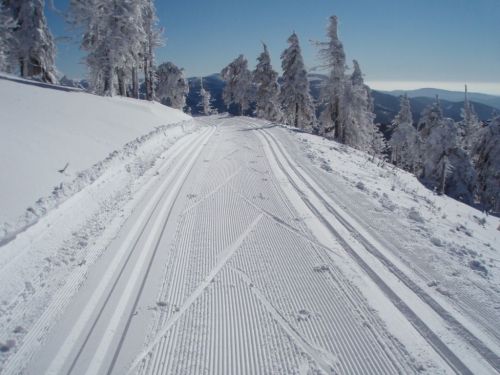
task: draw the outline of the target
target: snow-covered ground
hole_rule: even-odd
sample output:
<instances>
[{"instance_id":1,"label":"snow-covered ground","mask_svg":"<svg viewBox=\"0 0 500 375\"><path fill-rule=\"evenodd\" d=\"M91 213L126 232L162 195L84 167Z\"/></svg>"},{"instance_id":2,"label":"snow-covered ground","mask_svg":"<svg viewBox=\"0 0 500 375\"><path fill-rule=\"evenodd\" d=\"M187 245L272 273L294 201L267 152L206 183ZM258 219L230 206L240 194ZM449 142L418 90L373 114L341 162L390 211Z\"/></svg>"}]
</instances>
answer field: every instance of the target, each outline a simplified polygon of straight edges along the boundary
<instances>
[{"instance_id":1,"label":"snow-covered ground","mask_svg":"<svg viewBox=\"0 0 500 375\"><path fill-rule=\"evenodd\" d=\"M0 73L0 100L2 107L0 130L1 134L0 141L0 176L9 182L0 184L0 241L5 234L1 232L6 222L15 226L23 225L15 222L30 207L34 207L37 200L49 196L54 188L64 182L68 183L74 181L80 172L90 169L93 165L103 161L113 152L120 152L126 144L141 136L146 135L159 127L190 120L190 116L161 105L119 97L107 98L97 97L75 89L49 85Z\"/></svg>"},{"instance_id":2,"label":"snow-covered ground","mask_svg":"<svg viewBox=\"0 0 500 375\"><path fill-rule=\"evenodd\" d=\"M17 158L1 154L11 170L2 170L0 211L6 207L16 215L30 205L38 208L36 220L0 245L0 373L99 374L310 374L317 373L340 374L497 374L500 370L500 288L498 276L499 220L460 203L424 189L413 176L333 141L254 119L216 116L193 119L163 106L119 98L101 98L78 92L67 92L0 79L0 85L9 85L9 101L0 111L2 132L14 132L3 118L19 123ZM35 197L18 190L30 202L14 203L17 182L3 177L21 173L24 183L38 184ZM89 103L78 115L78 135L64 128L81 102ZM34 200L51 195L52 187L67 182L67 194L52 194L56 198L34 205ZM38 110L20 112L14 104L29 97ZM56 134L63 134L54 142L43 129L59 123ZM37 146L38 154L28 153L40 136L47 142ZM71 168L66 176L58 172L68 161ZM32 163L49 172L36 175ZM52 157L44 161L45 144ZM93 155L78 156L86 150ZM51 104L53 113L44 111Z\"/></svg>"}]
</instances>

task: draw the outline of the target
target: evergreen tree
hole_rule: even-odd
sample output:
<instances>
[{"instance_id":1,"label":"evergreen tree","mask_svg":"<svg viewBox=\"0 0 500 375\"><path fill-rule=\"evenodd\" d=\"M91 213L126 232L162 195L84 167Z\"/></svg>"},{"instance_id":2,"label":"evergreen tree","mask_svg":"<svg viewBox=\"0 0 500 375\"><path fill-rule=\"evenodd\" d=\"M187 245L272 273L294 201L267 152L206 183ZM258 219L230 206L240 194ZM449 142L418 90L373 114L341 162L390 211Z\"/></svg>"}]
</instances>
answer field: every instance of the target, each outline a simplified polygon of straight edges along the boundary
<instances>
[{"instance_id":1,"label":"evergreen tree","mask_svg":"<svg viewBox=\"0 0 500 375\"><path fill-rule=\"evenodd\" d=\"M83 59L89 70L89 81L92 91L101 95L114 95L117 90L120 95L126 95L128 83L132 82L132 96L138 97L138 69L142 66L145 72L145 78L147 89L147 98L151 100L154 95L154 88L150 87L154 74L154 63L153 50L159 43L159 32L155 32L153 25L158 21L154 14L155 10L152 1L144 0L127 0L123 1L107 0L71 0L68 12L68 19L72 28L80 30L82 39L80 48L89 54Z\"/></svg>"},{"instance_id":2,"label":"evergreen tree","mask_svg":"<svg viewBox=\"0 0 500 375\"><path fill-rule=\"evenodd\" d=\"M478 175L479 196L484 207L488 211L500 212L500 208L500 121L500 117L496 116L488 126L480 130L478 136L478 142L474 149L474 153L478 156L475 165Z\"/></svg>"},{"instance_id":3,"label":"evergreen tree","mask_svg":"<svg viewBox=\"0 0 500 375\"><path fill-rule=\"evenodd\" d=\"M160 65L157 70L158 84L157 83L156 93L159 99L163 101L168 105L173 108L181 110L186 106L186 96L189 91L188 80L184 78L184 69L180 69L171 62L167 62Z\"/></svg>"},{"instance_id":4,"label":"evergreen tree","mask_svg":"<svg viewBox=\"0 0 500 375\"><path fill-rule=\"evenodd\" d=\"M19 69L20 75L24 77L40 77L44 82L57 83L55 61L56 49L52 35L47 25L46 19L44 15L44 0L1 0L0 4L3 13L8 12L15 23L11 33L13 41L10 43L8 51L9 58L17 62ZM10 22L8 17L1 20Z\"/></svg>"},{"instance_id":5,"label":"evergreen tree","mask_svg":"<svg viewBox=\"0 0 500 375\"><path fill-rule=\"evenodd\" d=\"M329 23L326 28L327 32L326 37L330 40L326 42L312 41L313 45L319 49L317 54L318 58L322 63L316 68L320 69L329 70L328 78L320 93L320 101L325 107L320 116L320 133L327 133L333 130L335 138L340 139L343 143L342 134L344 133L343 124L340 120L343 103L341 103L342 97L346 95L342 92L347 88L345 83L347 79L346 70L347 70L346 59L343 44L339 39L338 34L338 27L339 21L336 15L329 17ZM354 75L355 80L362 75Z\"/></svg>"},{"instance_id":6,"label":"evergreen tree","mask_svg":"<svg viewBox=\"0 0 500 375\"><path fill-rule=\"evenodd\" d=\"M212 114L217 111L213 109L211 105L211 97L210 92L204 89L203 84L203 80L200 76L200 83L201 87L200 94L202 100L200 104L203 108L203 114L208 115Z\"/></svg>"},{"instance_id":7,"label":"evergreen tree","mask_svg":"<svg viewBox=\"0 0 500 375\"><path fill-rule=\"evenodd\" d=\"M424 129L430 129L424 145L424 164L423 177L438 182L440 186L444 188L446 182L445 193L455 199L459 199L468 204L473 204L477 183L477 178L471 160L470 155L458 145L458 130L454 122L450 119L445 119L441 118L438 122L434 121L439 111L434 111L430 118L432 121L425 123L432 125L428 128Z\"/></svg>"},{"instance_id":8,"label":"evergreen tree","mask_svg":"<svg viewBox=\"0 0 500 375\"><path fill-rule=\"evenodd\" d=\"M280 107L279 99L280 91L280 86L278 82L278 73L272 68L270 55L266 44L263 43L264 50L258 58L259 63L253 73L253 78L257 88L255 98L256 104L256 108L254 112L257 117L270 121L280 122L284 119Z\"/></svg>"},{"instance_id":9,"label":"evergreen tree","mask_svg":"<svg viewBox=\"0 0 500 375\"><path fill-rule=\"evenodd\" d=\"M394 164L406 170L408 170L416 174L418 173L420 167L422 155L422 141L416 129L410 123L404 122L398 123L394 121L394 130L388 144L392 151L391 158Z\"/></svg>"},{"instance_id":10,"label":"evergreen tree","mask_svg":"<svg viewBox=\"0 0 500 375\"><path fill-rule=\"evenodd\" d=\"M293 33L286 42L291 45L281 54L283 77L280 99L284 102L284 110L287 122L298 128L309 130L311 126L315 123L315 117L313 101L309 91L309 82L307 76L307 71L304 64L297 35Z\"/></svg>"},{"instance_id":11,"label":"evergreen tree","mask_svg":"<svg viewBox=\"0 0 500 375\"><path fill-rule=\"evenodd\" d=\"M236 59L221 71L221 79L226 82L222 95L224 103L228 106L234 102L238 107L240 116L243 116L244 111L248 109L252 100L252 95L251 91L252 87L252 75L248 68L248 63L243 54Z\"/></svg>"},{"instance_id":12,"label":"evergreen tree","mask_svg":"<svg viewBox=\"0 0 500 375\"><path fill-rule=\"evenodd\" d=\"M13 67L12 54L14 47L13 30L15 26L15 22L10 11L6 9L2 2L0 2L0 71L11 72Z\"/></svg>"},{"instance_id":13,"label":"evergreen tree","mask_svg":"<svg viewBox=\"0 0 500 375\"><path fill-rule=\"evenodd\" d=\"M468 101L467 94L467 87L465 84L465 93L464 106L461 110L461 116L464 120L458 123L459 128L459 132L460 142L462 146L465 150L472 150L473 146L477 141L477 134L481 128L480 122L472 104Z\"/></svg>"},{"instance_id":14,"label":"evergreen tree","mask_svg":"<svg viewBox=\"0 0 500 375\"><path fill-rule=\"evenodd\" d=\"M419 121L417 129L421 138L425 141L433 129L438 127L442 125L444 120L439 100L438 95L436 95L436 101L434 105L430 105L425 108L421 113L422 117Z\"/></svg>"},{"instance_id":15,"label":"evergreen tree","mask_svg":"<svg viewBox=\"0 0 500 375\"><path fill-rule=\"evenodd\" d=\"M142 60L139 65L143 67L146 93L146 99L152 101L155 99L156 73L155 74L156 67L154 51L157 47L163 46L165 42L162 38L163 30L156 27L158 20L156 16L156 9L152 0L142 0L141 19L142 27L145 33L145 39L143 40L140 55ZM137 80L137 74L135 76Z\"/></svg>"},{"instance_id":16,"label":"evergreen tree","mask_svg":"<svg viewBox=\"0 0 500 375\"><path fill-rule=\"evenodd\" d=\"M400 124L407 123L405 124L413 125L413 122L410 104L406 91L400 100L400 110L392 122L392 127L396 127Z\"/></svg>"}]
</instances>

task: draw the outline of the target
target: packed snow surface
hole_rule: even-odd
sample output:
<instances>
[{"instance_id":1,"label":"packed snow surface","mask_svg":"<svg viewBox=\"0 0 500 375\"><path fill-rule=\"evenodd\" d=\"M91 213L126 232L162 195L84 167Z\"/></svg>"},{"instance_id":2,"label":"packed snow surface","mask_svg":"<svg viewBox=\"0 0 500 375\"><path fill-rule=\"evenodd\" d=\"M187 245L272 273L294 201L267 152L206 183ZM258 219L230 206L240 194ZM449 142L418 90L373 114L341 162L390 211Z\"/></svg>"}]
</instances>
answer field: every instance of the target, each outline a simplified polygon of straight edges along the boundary
<instances>
[{"instance_id":1,"label":"packed snow surface","mask_svg":"<svg viewBox=\"0 0 500 375\"><path fill-rule=\"evenodd\" d=\"M15 219L39 199L51 193L54 186L74 180L77 172L84 171L105 158L113 151L122 149L125 144L152 131L157 127L188 120L189 116L162 105L120 97L102 98L72 89L25 80L0 73L0 100L2 108L0 127L0 161L0 176L9 183L0 183L0 224ZM59 172L69 163L63 174Z\"/></svg>"},{"instance_id":2,"label":"packed snow surface","mask_svg":"<svg viewBox=\"0 0 500 375\"><path fill-rule=\"evenodd\" d=\"M57 171L53 181L41 173L39 178L49 184L33 198L50 196L53 186L68 181L67 193L37 211L37 219L0 246L0 373L5 374L321 374L497 374L500 370L500 286L498 280L499 219L423 188L412 175L332 141L275 124L243 117L212 116L192 119L177 111L130 99L93 97L84 93L58 91L57 108L52 115L44 107L21 114L28 124L19 136L21 144L32 145L55 122L71 121L72 114L64 108L76 108L78 102L88 100L88 110L80 112L79 138L103 151L92 160L59 162L58 156L74 155L63 137L49 146L56 157L39 165L47 170L64 168L66 162L75 163L68 179ZM56 93L54 89L0 80L0 84L11 84L11 104L38 93L40 100ZM29 174L34 156L20 149L23 163L10 156L4 157L16 172ZM16 107L2 105L2 117L15 119ZM124 111L130 111L119 122L108 123L102 118L115 119ZM24 209L2 196L14 213ZM1 189L13 189L9 178L2 178ZM129 134L113 136L117 126ZM78 144L69 130L65 136ZM101 121L99 128L93 128L92 121ZM31 132L29 124L42 130Z\"/></svg>"}]
</instances>

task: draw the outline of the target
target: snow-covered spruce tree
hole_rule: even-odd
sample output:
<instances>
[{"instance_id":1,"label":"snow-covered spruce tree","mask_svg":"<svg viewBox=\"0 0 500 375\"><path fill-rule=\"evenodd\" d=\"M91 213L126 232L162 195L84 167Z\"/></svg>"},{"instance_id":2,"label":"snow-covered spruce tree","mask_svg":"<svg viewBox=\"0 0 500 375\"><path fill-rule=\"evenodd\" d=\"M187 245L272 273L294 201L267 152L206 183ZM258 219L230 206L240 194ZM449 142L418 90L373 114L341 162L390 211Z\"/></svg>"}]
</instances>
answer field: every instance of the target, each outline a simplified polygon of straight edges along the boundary
<instances>
[{"instance_id":1,"label":"snow-covered spruce tree","mask_svg":"<svg viewBox=\"0 0 500 375\"><path fill-rule=\"evenodd\" d=\"M287 43L291 45L285 50L281 54L283 77L280 99L284 104L284 114L288 123L300 129L310 130L311 126L315 123L315 117L313 101L309 91L309 83L307 75L307 71L303 61L298 36L294 33L288 38Z\"/></svg>"},{"instance_id":2,"label":"snow-covered spruce tree","mask_svg":"<svg viewBox=\"0 0 500 375\"><path fill-rule=\"evenodd\" d=\"M467 94L467 85L465 85L465 91L464 106L461 110L461 116L464 120L458 123L460 143L463 148L468 151L472 150L473 146L477 141L477 134L481 128L480 122L472 104L468 101Z\"/></svg>"},{"instance_id":3,"label":"snow-covered spruce tree","mask_svg":"<svg viewBox=\"0 0 500 375\"><path fill-rule=\"evenodd\" d=\"M417 174L421 163L422 142L417 131L413 126L413 122L410 105L407 94L405 92L400 101L400 110L392 122L393 133L387 145L391 148L391 159L394 164L404 169Z\"/></svg>"},{"instance_id":4,"label":"snow-covered spruce tree","mask_svg":"<svg viewBox=\"0 0 500 375\"><path fill-rule=\"evenodd\" d=\"M388 144L392 151L391 156L392 162L403 169L410 171L417 175L420 168L422 155L422 141L416 129L410 123L404 122L399 123L395 122L394 129Z\"/></svg>"},{"instance_id":5,"label":"snow-covered spruce tree","mask_svg":"<svg viewBox=\"0 0 500 375\"><path fill-rule=\"evenodd\" d=\"M488 126L480 130L478 136L478 142L474 148L474 153L477 157L475 165L478 175L479 196L482 204L487 211L500 212L500 122L500 117L495 117Z\"/></svg>"},{"instance_id":6,"label":"snow-covered spruce tree","mask_svg":"<svg viewBox=\"0 0 500 375\"><path fill-rule=\"evenodd\" d=\"M241 55L221 71L220 78L227 83L226 84L223 90L222 97L225 104L229 107L230 104L235 103L238 107L239 116L243 116L244 112L245 111L250 108L250 104L252 101L252 75L248 68L248 61L245 59L243 53Z\"/></svg>"},{"instance_id":7,"label":"snow-covered spruce tree","mask_svg":"<svg viewBox=\"0 0 500 375\"><path fill-rule=\"evenodd\" d=\"M468 204L473 204L477 183L476 173L474 170L471 160L470 155L458 145L458 130L453 120L441 118L439 121L434 121L436 112L433 112L430 123L434 125L429 127L430 130L425 141L423 152L424 158L424 162L423 177L439 183L445 187L445 193L452 198L460 200ZM423 114L430 112L424 110Z\"/></svg>"},{"instance_id":8,"label":"snow-covered spruce tree","mask_svg":"<svg viewBox=\"0 0 500 375\"><path fill-rule=\"evenodd\" d=\"M201 102L199 105L203 107L203 112L206 116L207 115L213 114L215 110L212 108L211 103L211 96L210 92L204 89L203 84L203 80L200 76L200 84L201 88L200 90Z\"/></svg>"},{"instance_id":9,"label":"snow-covered spruce tree","mask_svg":"<svg viewBox=\"0 0 500 375\"><path fill-rule=\"evenodd\" d=\"M430 133L433 129L438 127L442 125L444 120L440 104L438 95L436 95L436 101L434 105L429 105L422 111L421 116L422 116L418 123L417 129L421 138L425 141L428 137Z\"/></svg>"},{"instance_id":10,"label":"snow-covered spruce tree","mask_svg":"<svg viewBox=\"0 0 500 375\"><path fill-rule=\"evenodd\" d=\"M13 62L11 56L12 56L11 52L14 46L13 32L15 25L15 21L11 13L3 4L0 0L0 71L11 72L15 62Z\"/></svg>"},{"instance_id":11,"label":"snow-covered spruce tree","mask_svg":"<svg viewBox=\"0 0 500 375\"><path fill-rule=\"evenodd\" d=\"M149 50L148 40L147 19L152 25L155 21L153 4L145 0L125 0L121 1L111 0L71 0L68 11L68 19L71 26L75 29L80 29L82 41L80 48L89 54L83 59L89 70L89 81L92 91L101 95L114 95L117 88L119 95L126 95L128 83L132 82L133 96L138 98L138 69L145 64L145 60Z\"/></svg>"},{"instance_id":12,"label":"snow-covered spruce tree","mask_svg":"<svg viewBox=\"0 0 500 375\"><path fill-rule=\"evenodd\" d=\"M340 121L342 106L341 99L347 77L346 72L347 69L346 60L343 44L338 37L338 27L339 21L336 15L329 17L329 23L326 28L327 32L326 37L330 40L326 42L312 41L313 45L319 49L317 55L321 63L316 69L329 70L328 78L321 90L319 100L324 107L320 117L320 133L327 133L333 131L335 138L340 139L343 132L342 125Z\"/></svg>"},{"instance_id":13,"label":"snow-covered spruce tree","mask_svg":"<svg viewBox=\"0 0 500 375\"><path fill-rule=\"evenodd\" d=\"M401 97L400 102L400 111L395 117L392 122L392 127L396 127L400 124L405 123L411 125L413 125L413 121L410 104L407 93L405 92L403 96Z\"/></svg>"},{"instance_id":14,"label":"snow-covered spruce tree","mask_svg":"<svg viewBox=\"0 0 500 375\"><path fill-rule=\"evenodd\" d=\"M283 121L283 115L280 108L279 96L281 91L278 81L278 73L272 68L270 55L266 44L263 42L264 51L257 59L259 62L253 73L253 80L257 87L257 90L255 96L256 107L254 112L257 117L263 119L270 121L281 122Z\"/></svg>"},{"instance_id":15,"label":"snow-covered spruce tree","mask_svg":"<svg viewBox=\"0 0 500 375\"><path fill-rule=\"evenodd\" d=\"M186 96L189 90L188 80L184 78L184 69L180 69L171 62L167 62L160 65L157 69L157 77L158 81L156 89L156 94L159 99L170 107L181 110L186 106Z\"/></svg>"},{"instance_id":16,"label":"snow-covered spruce tree","mask_svg":"<svg viewBox=\"0 0 500 375\"><path fill-rule=\"evenodd\" d=\"M12 40L9 47L9 57L18 64L19 72L22 77L40 77L43 81L51 83L57 83L55 62L56 48L52 35L48 27L44 13L44 0L2 0L0 3L4 11L9 12L15 23L12 33Z\"/></svg>"},{"instance_id":17,"label":"snow-covered spruce tree","mask_svg":"<svg viewBox=\"0 0 500 375\"><path fill-rule=\"evenodd\" d=\"M146 93L146 99L152 101L155 99L156 74L156 67L154 51L156 48L164 45L166 41L162 38L163 30L156 27L158 20L156 16L156 9L152 0L141 0L142 4L141 11L141 17L142 27L146 36L143 42L140 54L141 60L140 65L143 67Z\"/></svg>"}]
</instances>

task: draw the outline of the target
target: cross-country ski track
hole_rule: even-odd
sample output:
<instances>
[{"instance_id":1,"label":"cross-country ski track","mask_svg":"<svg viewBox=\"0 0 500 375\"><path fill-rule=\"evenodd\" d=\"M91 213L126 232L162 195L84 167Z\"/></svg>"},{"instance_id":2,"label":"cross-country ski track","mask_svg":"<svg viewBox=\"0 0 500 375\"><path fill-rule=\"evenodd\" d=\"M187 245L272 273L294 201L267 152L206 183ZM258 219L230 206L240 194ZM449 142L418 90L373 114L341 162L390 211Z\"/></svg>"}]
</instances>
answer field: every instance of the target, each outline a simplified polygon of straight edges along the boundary
<instances>
[{"instance_id":1,"label":"cross-country ski track","mask_svg":"<svg viewBox=\"0 0 500 375\"><path fill-rule=\"evenodd\" d=\"M30 324L4 362L1 374L342 374L497 374L500 370L500 321L496 311L480 304L483 298L499 299L493 292L472 281L466 290L444 279L437 267L427 261L423 247L404 223L392 220L385 211L375 211L368 200L345 187L341 178L312 164L296 144L297 133L278 125L243 117L210 116L195 119L196 130L188 131L157 156L154 167L120 201L116 198L125 177L111 168L105 181L92 184L62 206L56 220L73 222L87 206L96 205L91 196L108 190L112 209L121 213L108 219L89 241L81 242L87 249L85 258L65 274L43 282L58 286L39 312L30 312L19 300L0 321L2 331L14 330L16 317L30 314ZM54 233L39 231L27 250L50 245ZM448 298L425 287L432 280L450 292ZM29 298L42 298L44 288L32 284ZM21 261L22 254L13 256L11 262ZM0 274L10 265L0 263ZM86 222L99 220L89 215Z\"/></svg>"}]
</instances>

